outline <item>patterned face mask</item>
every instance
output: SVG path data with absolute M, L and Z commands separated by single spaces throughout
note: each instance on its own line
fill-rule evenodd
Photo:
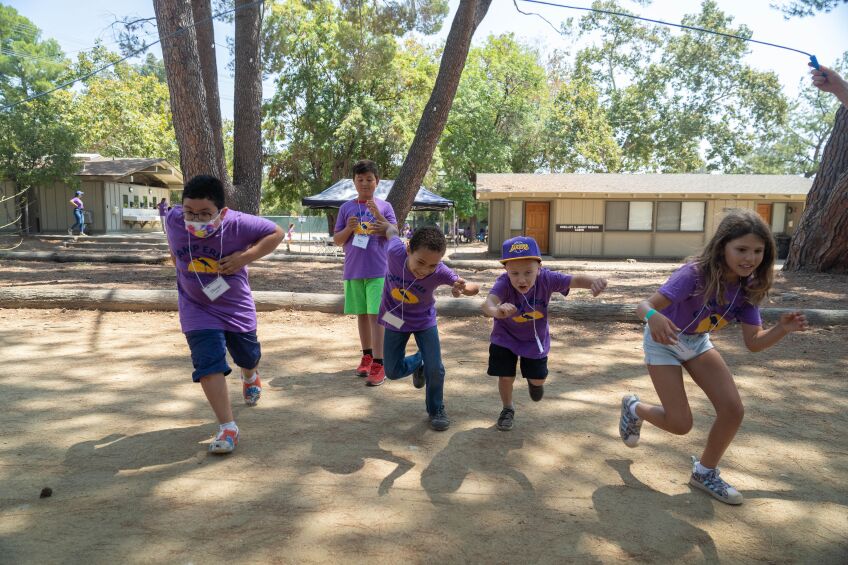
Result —
M 222 222 L 220 211 L 215 217 L 207 221 L 194 221 L 184 220 L 186 230 L 191 234 L 199 238 L 205 238 L 211 236 L 220 226 Z

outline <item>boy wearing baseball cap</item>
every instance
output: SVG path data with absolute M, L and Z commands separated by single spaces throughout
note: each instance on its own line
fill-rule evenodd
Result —
M 512 398 L 513 385 L 519 357 L 522 377 L 528 380 L 530 398 L 534 401 L 541 401 L 544 390 L 543 386 L 548 373 L 547 358 L 550 348 L 550 338 L 547 316 L 550 297 L 557 292 L 567 296 L 571 288 L 588 288 L 597 297 L 607 286 L 606 279 L 581 275 L 567 275 L 541 267 L 541 255 L 536 241 L 532 237 L 520 236 L 506 240 L 503 244 L 501 261 L 506 272 L 499 276 L 482 306 L 483 314 L 494 319 L 489 352 L 488 374 L 498 377 L 498 386 L 503 408 L 497 421 L 497 429 L 504 431 L 512 430 L 515 410 Z

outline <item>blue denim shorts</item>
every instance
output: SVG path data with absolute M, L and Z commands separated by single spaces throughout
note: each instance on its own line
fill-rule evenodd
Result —
M 220 373 L 227 375 L 231 373 L 231 369 L 227 363 L 226 356 L 228 350 L 236 365 L 242 368 L 251 369 L 257 366 L 261 357 L 261 348 L 256 335 L 256 331 L 244 332 L 233 332 L 222 330 L 211 329 L 186 332 L 185 336 L 189 346 L 194 370 L 192 374 L 192 380 L 197 383 L 205 376 Z
M 709 333 L 691 334 L 678 334 L 678 346 L 673 346 L 661 344 L 653 340 L 649 326 L 645 324 L 643 344 L 646 365 L 672 365 L 681 366 L 685 362 L 695 358 L 714 347 L 710 340 Z

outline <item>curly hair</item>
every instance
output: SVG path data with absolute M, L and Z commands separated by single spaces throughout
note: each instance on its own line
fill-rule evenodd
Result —
M 769 227 L 755 211 L 744 209 L 733 209 L 723 218 L 711 239 L 700 254 L 690 259 L 698 266 L 704 282 L 703 294 L 705 298 L 715 297 L 719 304 L 725 304 L 726 282 L 724 277 L 727 269 L 724 253 L 727 243 L 735 239 L 751 234 L 761 238 L 764 244 L 763 260 L 751 276 L 740 282 L 747 298 L 752 304 L 757 305 L 766 297 L 773 283 L 773 268 L 776 256 L 776 245 Z
M 421 247 L 443 254 L 446 250 L 447 245 L 445 237 L 439 228 L 431 226 L 425 226 L 415 230 L 409 241 L 409 248 L 412 253 Z

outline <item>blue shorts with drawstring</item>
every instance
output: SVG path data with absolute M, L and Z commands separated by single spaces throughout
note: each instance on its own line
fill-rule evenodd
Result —
M 248 332 L 233 332 L 215 329 L 188 331 L 185 335 L 191 352 L 191 357 L 194 369 L 192 376 L 193 382 L 199 382 L 203 377 L 218 373 L 229 375 L 232 371 L 227 362 L 226 356 L 228 351 L 236 365 L 241 368 L 251 369 L 257 366 L 261 357 L 261 348 L 255 330 Z

